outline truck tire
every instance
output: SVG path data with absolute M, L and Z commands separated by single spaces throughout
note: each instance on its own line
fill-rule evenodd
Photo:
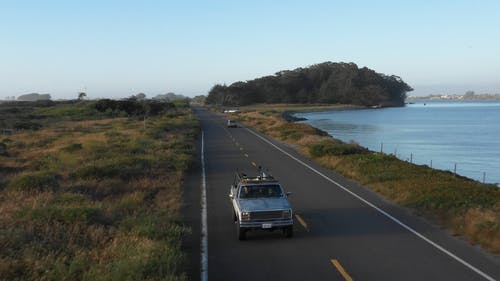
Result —
M 284 228 L 283 229 L 283 233 L 286 238 L 290 238 L 293 237 L 293 226 L 289 226 Z
M 236 231 L 238 240 L 246 240 L 246 230 L 243 228 L 241 228 L 239 222 L 237 222 L 236 225 Z

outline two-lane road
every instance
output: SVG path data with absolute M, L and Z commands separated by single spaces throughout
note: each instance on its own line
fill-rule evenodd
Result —
M 479 250 L 414 216 L 405 210 L 385 201 L 372 192 L 321 167 L 302 157 L 285 144 L 272 140 L 246 128 L 226 128 L 224 117 L 199 108 L 195 111 L 201 121 L 203 133 L 203 160 L 205 173 L 204 188 L 200 177 L 201 163 L 195 166 L 196 172 L 186 181 L 187 219 L 193 226 L 193 237 L 198 240 L 191 243 L 192 258 L 191 279 L 226 280 L 446 280 L 496 280 L 500 278 L 500 263 L 497 258 Z M 250 232 L 246 241 L 237 240 L 228 193 L 236 169 L 252 174 L 256 173 L 258 164 L 266 168 L 293 194 L 290 199 L 296 213 L 294 238 L 284 238 L 280 232 Z M 201 216 L 199 199 L 202 188 L 206 190 L 207 236 L 203 236 L 202 240 L 206 238 L 206 249 L 200 258 Z M 200 273 L 200 269 L 209 269 Z

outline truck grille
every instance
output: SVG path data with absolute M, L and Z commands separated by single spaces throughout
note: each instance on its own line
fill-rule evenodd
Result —
M 283 211 L 279 210 L 277 211 L 265 211 L 251 212 L 250 217 L 251 220 L 265 220 L 282 219 L 283 217 Z

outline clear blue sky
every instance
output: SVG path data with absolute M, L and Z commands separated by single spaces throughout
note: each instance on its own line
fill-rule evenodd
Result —
M 79 1 L 1 0 L 0 8 L 0 98 L 34 92 L 51 94 L 53 98 L 75 98 L 78 91 L 86 90 L 90 98 L 106 97 L 119 98 L 142 92 L 149 97 L 169 92 L 190 96 L 205 94 L 216 83 L 231 83 L 271 74 L 281 70 L 307 66 L 326 61 L 355 63 L 385 74 L 396 74 L 416 89 L 414 94 L 445 93 L 462 93 L 466 90 L 500 93 L 500 0 L 466 1 L 352 1 L 167 1 L 83 0 Z

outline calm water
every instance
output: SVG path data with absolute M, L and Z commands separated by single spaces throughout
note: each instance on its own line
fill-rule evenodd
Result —
M 479 181 L 485 181 L 491 183 L 500 183 L 500 101 L 474 102 L 454 101 L 450 102 L 436 101 L 418 101 L 413 104 L 400 108 L 335 111 L 296 114 L 297 117 L 303 117 L 309 119 L 304 122 L 321 129 L 338 139 L 345 141 L 354 141 L 372 150 L 395 154 L 398 158 L 420 164 L 425 164 L 438 169 L 454 171 L 455 167 L 457 173 Z

